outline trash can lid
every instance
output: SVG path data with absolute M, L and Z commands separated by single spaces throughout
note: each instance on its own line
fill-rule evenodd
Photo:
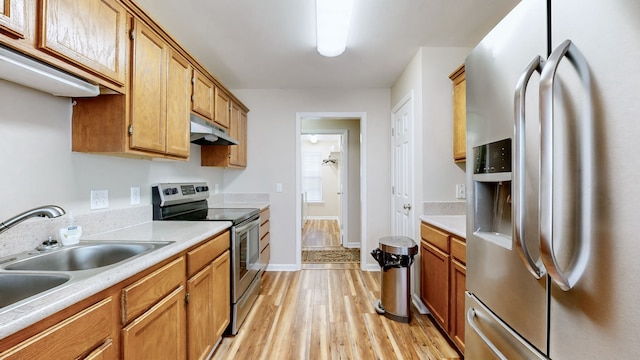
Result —
M 418 246 L 411 238 L 403 236 L 390 236 L 380 238 L 379 242 L 379 246 L 381 251 L 394 254 L 401 255 L 414 255 L 418 253 Z

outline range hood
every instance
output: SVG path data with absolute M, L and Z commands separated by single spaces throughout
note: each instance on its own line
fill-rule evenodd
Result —
M 191 143 L 202 145 L 237 145 L 239 141 L 229 136 L 226 130 L 218 127 L 192 113 L 190 117 L 191 123 Z
M 57 96 L 70 97 L 94 97 L 99 95 L 99 87 L 74 76 L 15 51 L 4 46 L 0 46 L 0 78 L 12 82 Z

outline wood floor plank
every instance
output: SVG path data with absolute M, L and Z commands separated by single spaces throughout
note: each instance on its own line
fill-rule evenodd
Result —
M 217 360 L 226 359 L 298 360 L 303 359 L 432 359 L 436 360 L 461 358 L 428 316 L 420 314 L 412 307 L 412 321 L 408 325 L 393 321 L 375 312 L 374 304 L 379 295 L 379 274 L 353 270 L 304 270 L 296 272 L 268 272 L 264 274 L 261 293 L 236 337 L 224 337 L 211 359 Z

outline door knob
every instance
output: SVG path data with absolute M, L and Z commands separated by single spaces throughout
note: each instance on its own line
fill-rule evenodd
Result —
M 411 204 L 404 204 L 403 207 L 405 210 L 411 210 L 412 207 Z

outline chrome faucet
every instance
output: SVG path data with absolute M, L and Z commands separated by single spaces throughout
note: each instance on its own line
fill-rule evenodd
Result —
M 58 217 L 65 214 L 65 211 L 60 207 L 53 205 L 48 205 L 35 208 L 24 212 L 5 221 L 0 223 L 0 233 L 2 233 L 10 228 L 15 225 L 29 218 L 37 216 L 44 217 L 53 218 Z

